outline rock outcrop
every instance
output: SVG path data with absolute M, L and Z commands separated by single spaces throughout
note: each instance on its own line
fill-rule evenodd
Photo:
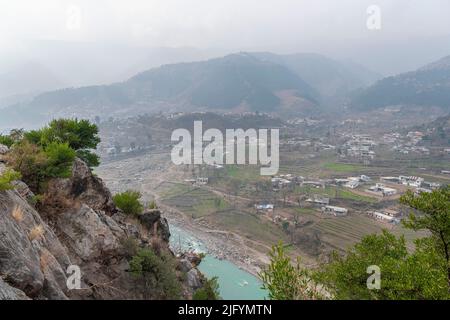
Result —
M 151 247 L 154 243 L 158 243 L 158 250 L 162 250 L 172 255 L 168 245 L 170 234 L 167 220 L 162 217 L 160 210 L 149 210 L 137 218 L 127 216 L 115 207 L 111 194 L 101 179 L 95 176 L 84 162 L 77 159 L 74 164 L 71 178 L 51 180 L 48 184 L 47 191 L 42 200 L 35 208 L 31 201 L 34 196 L 25 183 L 19 181 L 13 182 L 16 189 L 0 192 L 0 299 L 141 299 L 148 296 L 137 290 L 136 281 L 129 271 L 129 255 L 124 248 L 124 242 L 132 238 L 140 248 Z M 201 286 L 203 277 L 192 263 L 186 259 L 182 268 L 177 268 L 185 297 L 189 297 L 193 291 Z M 67 285 L 71 280 L 72 273 L 68 271 L 74 266 L 81 270 L 80 288 L 72 289 Z M 4 165 L 0 163 L 0 171 L 4 170 Z

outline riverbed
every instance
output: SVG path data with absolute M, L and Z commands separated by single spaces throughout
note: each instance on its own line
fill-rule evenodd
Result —
M 219 288 L 221 297 L 225 300 L 263 300 L 267 295 L 266 291 L 261 288 L 262 283 L 257 277 L 241 269 L 229 261 L 222 259 L 218 259 L 208 253 L 202 242 L 191 233 L 171 224 L 170 229 L 171 233 L 170 244 L 174 251 L 192 251 L 207 254 L 198 268 L 207 278 L 218 277 Z

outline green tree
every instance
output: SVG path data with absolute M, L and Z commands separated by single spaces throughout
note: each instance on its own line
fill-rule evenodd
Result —
M 129 190 L 122 193 L 116 194 L 113 198 L 114 204 L 126 214 L 136 216 L 142 213 L 144 208 L 139 199 L 141 198 L 141 193 L 137 191 Z
M 152 250 L 148 248 L 138 250 L 138 253 L 130 260 L 130 271 L 138 280 L 139 285 L 143 287 L 146 298 L 167 299 L 179 299 L 181 296 L 181 286 L 177 278 L 175 270 L 175 263 L 173 257 L 167 254 L 162 254 L 159 256 Z
M 446 262 L 447 281 L 449 293 L 450 293 L 450 185 L 441 189 L 435 190 L 430 193 L 422 193 L 416 196 L 413 192 L 409 191 L 400 198 L 401 203 L 406 204 L 419 212 L 411 213 L 408 219 L 404 220 L 405 227 L 415 230 L 427 230 L 432 234 L 431 238 L 437 250 L 442 256 Z
M 13 189 L 14 187 L 12 184 L 12 182 L 21 178 L 21 174 L 11 169 L 7 169 L 7 170 L 3 172 L 0 176 L 0 192 Z
M 299 258 L 294 265 L 291 263 L 291 259 L 286 254 L 283 246 L 280 242 L 277 246 L 273 246 L 270 254 L 270 264 L 261 271 L 259 275 L 263 282 L 263 289 L 268 290 L 270 300 L 295 300 L 316 299 L 320 299 L 321 295 L 315 283 L 312 278 L 312 274 L 308 270 L 301 267 Z
M 100 139 L 98 135 L 98 127 L 87 120 L 69 119 L 58 119 L 52 121 L 45 127 L 39 130 L 35 130 L 25 133 L 25 138 L 32 143 L 45 147 L 52 143 L 67 143 L 69 147 L 76 151 L 78 157 L 84 161 L 91 167 L 98 166 L 99 164 L 99 157 L 90 150 L 96 149 Z
M 193 295 L 193 300 L 219 300 L 221 299 L 219 290 L 218 277 L 214 277 L 206 280 L 202 288 L 196 290 Z
M 437 255 L 435 250 L 430 250 L 429 238 L 416 241 L 416 252 L 409 254 L 403 237 L 397 238 L 386 230 L 382 234 L 366 236 L 343 256 L 335 253 L 332 258 L 330 263 L 323 265 L 320 271 L 316 273 L 315 278 L 323 284 L 328 292 L 336 299 L 377 299 L 388 300 L 411 299 L 448 299 L 448 294 L 446 287 L 446 273 L 442 266 L 446 264 L 443 259 Z M 380 289 L 369 289 L 367 282 L 370 275 L 367 270 L 371 266 L 377 266 L 380 271 Z
M 66 178 L 71 176 L 71 171 L 72 167 L 76 154 L 74 150 L 66 143 L 61 143 L 53 142 L 45 147 L 45 153 L 47 157 L 46 171 L 45 173 L 46 177 L 50 178 L 55 177 Z

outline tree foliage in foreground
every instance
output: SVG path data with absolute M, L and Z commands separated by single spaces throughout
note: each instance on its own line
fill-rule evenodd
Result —
M 364 237 L 362 241 L 349 250 L 345 256 L 335 253 L 329 264 L 323 265 L 320 271 L 316 273 L 315 277 L 335 299 L 372 299 L 381 300 L 422 299 L 445 299 L 449 298 L 446 281 L 445 262 L 433 247 L 428 238 L 416 241 L 416 249 L 413 254 L 408 253 L 404 237 L 397 238 L 386 230 L 380 235 L 371 235 Z M 378 266 L 380 271 L 380 289 L 368 289 L 367 281 L 371 273 L 367 268 L 371 266 Z
M 6 158 L 9 165 L 15 170 L 20 172 L 25 183 L 27 183 L 33 192 L 38 193 L 45 191 L 47 182 L 53 178 L 65 178 L 70 177 L 72 166 L 76 156 L 82 159 L 91 167 L 99 164 L 98 156 L 90 150 L 95 148 L 99 142 L 98 133 L 98 128 L 87 120 L 67 119 L 58 119 L 49 123 L 49 125 L 39 130 L 34 130 L 26 132 L 21 129 L 11 131 L 10 135 L 2 140 L 9 139 L 11 148 Z
M 438 254 L 444 258 L 446 262 L 446 268 L 448 289 L 450 293 L 450 185 L 439 190 L 435 190 L 430 193 L 422 193 L 417 196 L 409 190 L 399 201 L 419 212 L 411 213 L 408 219 L 404 221 L 405 227 L 415 230 L 428 230 L 431 234 L 431 241 Z
M 136 255 L 131 258 L 130 265 L 130 272 L 135 276 L 138 281 L 138 286 L 143 287 L 145 296 L 145 298 L 162 299 L 179 299 L 181 296 L 181 286 L 175 271 L 175 261 L 173 257 L 166 253 L 162 253 L 158 256 L 151 248 L 146 248 L 144 249 L 139 249 Z
M 221 299 L 219 289 L 218 279 L 217 277 L 213 277 L 213 278 L 205 280 L 203 287 L 196 290 L 193 295 L 193 300 L 219 300 Z
M 273 246 L 270 255 L 271 262 L 266 268 L 261 271 L 259 275 L 263 282 L 263 289 L 267 290 L 269 294 L 269 299 L 274 300 L 295 300 L 320 299 L 321 295 L 316 284 L 312 279 L 312 275 L 308 270 L 301 267 L 299 258 L 294 266 L 292 263 L 290 257 L 286 255 L 284 247 L 280 242 L 277 246 Z
M 399 201 L 415 210 L 403 223 L 405 227 L 415 230 L 426 230 L 431 236 L 414 241 L 415 248 L 411 253 L 407 248 L 404 237 L 398 237 L 386 231 L 378 235 L 369 235 L 364 238 L 344 255 L 334 252 L 329 263 L 323 264 L 315 273 L 309 273 L 300 267 L 298 261 L 294 266 L 281 245 L 274 247 L 270 255 L 271 263 L 261 274 L 265 289 L 269 290 L 269 298 L 274 299 L 306 299 L 311 298 L 311 288 L 319 287 L 326 297 L 337 299 L 450 299 L 449 243 L 450 239 L 450 186 L 431 192 L 418 195 L 408 192 Z M 380 271 L 380 288 L 368 288 L 368 280 L 371 275 L 370 266 L 377 266 Z
M 33 130 L 25 133 L 25 136 L 31 143 L 45 147 L 53 143 L 67 143 L 69 147 L 76 151 L 76 155 L 81 159 L 87 163 L 91 167 L 99 166 L 99 157 L 90 150 L 96 149 L 100 141 L 98 134 L 98 127 L 87 120 L 69 119 L 57 119 L 52 121 L 45 127 L 39 130 Z

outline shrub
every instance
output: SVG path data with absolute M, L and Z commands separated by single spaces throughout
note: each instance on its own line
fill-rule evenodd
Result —
M 1 176 L 0 174 L 0 191 L 4 191 L 14 189 L 14 187 L 12 184 L 12 182 L 21 178 L 21 174 L 11 169 L 7 169 Z
M 138 253 L 139 247 L 137 239 L 136 239 L 132 237 L 127 237 L 129 238 L 125 238 L 121 239 L 121 243 L 124 256 L 128 259 L 130 259 Z
M 131 215 L 137 216 L 143 212 L 143 206 L 139 200 L 141 196 L 140 192 L 129 190 L 122 193 L 116 194 L 113 198 L 114 204 L 126 214 Z
M 23 211 L 21 207 L 19 206 L 15 206 L 11 214 L 15 221 L 19 223 L 23 221 L 24 217 Z
M 195 291 L 193 296 L 193 300 L 220 300 L 219 286 L 217 277 L 213 277 L 213 278 L 206 280 L 202 288 L 199 289 Z
M 52 143 L 43 148 L 33 144 L 27 140 L 24 140 L 19 143 L 15 144 L 8 156 L 7 160 L 14 169 L 22 174 L 24 182 L 28 184 L 31 190 L 36 193 L 41 193 L 43 187 L 50 178 L 66 178 L 70 176 L 73 163 L 75 156 L 75 151 L 69 147 L 67 143 Z
M 7 161 L 15 170 L 21 173 L 23 181 L 28 185 L 33 192 L 39 193 L 44 177 L 44 171 L 48 162 L 47 156 L 42 149 L 26 140 L 14 145 L 8 155 Z
M 45 153 L 47 157 L 46 176 L 49 177 L 56 177 L 65 178 L 70 177 L 71 173 L 71 169 L 76 155 L 75 151 L 66 143 L 62 143 L 52 142 L 45 149 Z
M 146 298 L 167 299 L 179 299 L 181 296 L 181 286 L 176 276 L 174 258 L 168 254 L 156 255 L 151 249 L 148 248 L 144 249 L 140 249 L 136 255 L 130 260 L 130 272 L 139 280 L 138 283 L 144 287 L 144 292 Z
M 269 266 L 263 269 L 260 274 L 259 274 L 263 282 L 263 289 L 268 290 L 270 300 L 297 300 L 320 299 L 323 297 L 322 296 L 317 288 L 317 284 L 312 280 L 312 275 L 308 270 L 301 267 L 300 261 L 298 258 L 294 266 L 291 262 L 290 257 L 286 255 L 283 245 L 281 243 L 276 246 L 273 246 L 270 255 L 270 262 Z
M 33 227 L 29 233 L 29 237 L 30 241 L 32 241 L 36 239 L 40 239 L 44 235 L 45 231 L 42 225 L 35 225 L 37 226 Z
M 14 144 L 14 140 L 8 135 L 0 135 L 0 144 L 7 145 L 5 146 L 10 147 Z
M 95 124 L 91 124 L 89 120 L 67 119 L 57 119 L 49 123 L 49 125 L 39 130 L 30 131 L 25 134 L 26 139 L 30 142 L 45 147 L 53 143 L 67 143 L 69 147 L 76 151 L 78 157 L 84 161 L 91 167 L 99 165 L 99 157 L 89 150 L 95 149 L 100 141 L 98 134 L 98 128 Z
M 157 209 L 157 206 L 155 201 L 151 201 L 148 205 L 148 209 L 152 210 L 153 209 Z

